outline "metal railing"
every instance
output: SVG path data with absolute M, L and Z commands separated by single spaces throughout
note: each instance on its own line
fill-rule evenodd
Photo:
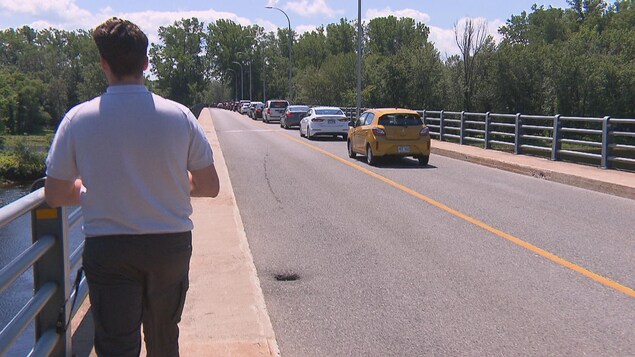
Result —
M 516 154 L 523 154 L 547 157 L 552 160 L 565 160 L 578 163 L 592 164 L 607 169 L 617 168 L 635 171 L 635 119 L 618 119 L 607 116 L 602 118 L 586 117 L 548 116 L 517 114 L 482 113 L 418 110 L 430 130 L 431 136 L 441 141 L 450 141 L 465 145 L 477 145 L 487 149 L 492 149 L 512 152 Z M 349 118 L 356 116 L 356 108 L 342 108 Z
M 0 333 L 0 355 L 5 355 L 31 323 L 35 322 L 35 344 L 29 356 L 71 356 L 71 336 L 70 322 L 77 312 L 88 293 L 87 283 L 83 277 L 77 290 L 73 290 L 70 275 L 81 264 L 83 248 L 83 243 L 69 255 L 69 233 L 71 228 L 77 224 L 82 217 L 81 209 L 76 209 L 69 214 L 68 208 L 51 208 L 46 205 L 44 198 L 44 189 L 40 188 L 0 209 L 0 228 L 27 214 L 31 214 L 32 245 L 24 251 L 0 271 L 0 292 L 6 291 L 27 269 L 33 268 L 33 279 L 34 293 L 32 297 L 3 329 Z

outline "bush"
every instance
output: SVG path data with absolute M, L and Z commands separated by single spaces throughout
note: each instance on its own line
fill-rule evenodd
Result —
M 19 142 L 12 150 L 4 151 L 0 156 L 0 178 L 4 181 L 31 181 L 44 176 L 45 174 L 45 165 L 46 153 L 39 153 L 33 152 L 23 144 Z

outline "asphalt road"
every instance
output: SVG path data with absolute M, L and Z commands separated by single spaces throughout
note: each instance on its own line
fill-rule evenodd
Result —
M 369 168 L 362 159 L 347 158 L 345 141 L 329 139 L 301 140 L 297 130 L 286 130 L 231 112 L 213 109 L 212 114 L 282 357 L 337 356 L 581 355 L 600 356 L 635 356 L 635 298 L 624 291 L 635 287 L 635 201 L 590 191 L 433 155 L 429 167 L 419 167 L 415 160 L 406 159 Z M 282 282 L 275 278 L 298 278 Z

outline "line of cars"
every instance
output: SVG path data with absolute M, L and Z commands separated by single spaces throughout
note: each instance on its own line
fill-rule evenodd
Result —
M 430 151 L 430 133 L 420 114 L 414 110 L 399 108 L 384 108 L 368 109 L 357 118 L 349 119 L 340 108 L 327 106 L 290 105 L 287 100 L 275 99 L 265 102 L 251 102 L 247 105 L 241 104 L 239 111 L 255 120 L 262 118 L 263 123 L 279 122 L 281 127 L 287 129 L 298 127 L 300 136 L 311 140 L 319 136 L 340 137 L 347 142 L 348 157 L 354 158 L 358 155 L 365 156 L 367 164 L 376 166 L 381 158 L 391 158 L 414 157 L 423 167 L 429 163 Z

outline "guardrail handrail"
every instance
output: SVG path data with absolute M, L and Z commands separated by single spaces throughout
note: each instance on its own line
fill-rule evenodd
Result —
M 29 268 L 33 267 L 34 294 L 10 322 L 0 331 L 0 355 L 4 355 L 31 323 L 35 322 L 35 342 L 30 356 L 71 356 L 71 339 L 70 322 L 88 293 L 86 280 L 82 279 L 76 291 L 72 291 L 70 275 L 81 263 L 83 243 L 72 254 L 69 254 L 69 230 L 78 223 L 82 216 L 81 209 L 75 209 L 69 216 L 67 208 L 51 208 L 46 205 L 44 197 L 44 189 L 41 188 L 5 206 L 0 208 L 0 228 L 4 227 L 18 218 L 31 213 L 32 239 L 33 244 L 0 270 L 0 292 L 6 290 Z M 75 300 L 74 306 L 70 305 Z
M 595 164 L 604 169 L 612 169 L 617 168 L 635 171 L 635 119 L 612 118 L 607 116 L 601 118 L 591 117 L 529 115 L 520 113 L 514 114 L 462 112 L 439 110 L 417 110 L 423 117 L 425 123 L 430 129 L 430 135 L 441 141 L 453 141 L 462 145 L 475 143 L 481 144 L 484 149 L 505 150 L 518 154 L 545 156 L 552 160 L 565 160 L 578 163 Z M 343 107 L 344 111 L 351 120 L 355 114 L 356 107 Z M 362 107 L 360 113 L 368 109 Z

